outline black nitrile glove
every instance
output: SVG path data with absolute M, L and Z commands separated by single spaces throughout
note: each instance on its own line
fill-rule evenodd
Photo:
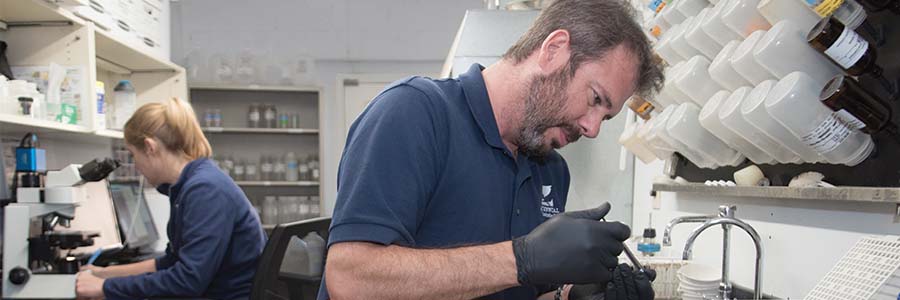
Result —
M 604 300 L 604 297 L 606 289 L 606 284 L 578 284 L 571 287 L 568 294 L 568 300 Z
M 615 267 L 618 262 L 617 256 L 623 251 L 623 243 L 631 234 L 630 227 L 618 222 L 605 222 L 599 221 L 610 211 L 610 205 L 606 203 L 594 209 L 569 212 L 557 215 L 540 225 L 527 235 L 513 240 L 512 245 L 516 260 L 518 280 L 520 284 L 548 284 L 571 283 L 575 284 L 602 283 L 608 282 L 612 275 L 609 270 Z
M 634 270 L 626 264 L 622 264 L 613 271 L 613 279 L 607 285 L 605 296 L 605 300 L 654 300 L 655 294 L 651 285 L 651 280 L 644 273 Z

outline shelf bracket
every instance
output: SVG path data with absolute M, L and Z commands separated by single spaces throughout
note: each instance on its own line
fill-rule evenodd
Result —
M 0 31 L 7 31 L 8 29 L 8 24 L 5 22 L 1 20 L 0 21 Z
M 17 27 L 40 27 L 44 26 L 49 27 L 65 27 L 74 25 L 73 21 L 28 21 L 26 22 L 6 22 L 6 27 L 10 28 Z
M 896 206 L 895 211 L 894 218 L 893 222 L 896 223 L 900 223 L 900 204 L 899 202 Z

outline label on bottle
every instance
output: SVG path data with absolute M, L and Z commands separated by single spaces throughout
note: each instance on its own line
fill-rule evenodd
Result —
M 866 127 L 865 123 L 860 120 L 850 113 L 843 109 L 839 111 L 835 112 L 836 116 L 843 122 L 853 128 L 858 130 L 862 130 Z
M 824 154 L 833 151 L 849 137 L 851 130 L 849 126 L 840 120 L 836 113 L 832 113 L 822 122 L 812 130 L 801 138 L 805 143 L 813 148 L 816 152 Z
M 866 52 L 869 46 L 868 42 L 865 40 L 857 33 L 848 27 L 845 27 L 843 31 L 834 44 L 825 51 L 825 54 L 832 58 L 840 66 L 845 69 L 852 67 Z
M 271 111 L 272 110 L 267 110 L 265 113 L 265 119 L 268 120 L 275 120 L 276 116 L 275 117 L 275 112 Z
M 237 175 L 243 175 L 245 172 L 244 166 L 240 165 L 236 165 L 234 168 L 234 173 Z
M 255 122 L 260 120 L 260 116 L 259 112 L 251 112 L 249 115 L 249 117 L 250 121 L 254 121 Z
M 273 165 L 271 164 L 262 164 L 261 167 L 261 171 L 264 173 L 271 173 L 273 170 Z

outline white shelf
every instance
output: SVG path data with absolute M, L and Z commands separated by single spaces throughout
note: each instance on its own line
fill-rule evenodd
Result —
M 85 21 L 66 10 L 42 0 L 2 0 L 0 3 L 0 19 L 8 23 L 25 22 L 57 22 L 66 21 L 81 25 L 85 24 Z
M 262 91 L 285 92 L 319 92 L 320 88 L 312 86 L 275 86 L 253 85 L 241 85 L 219 84 L 191 84 L 188 89 L 197 90 L 217 90 L 240 91 Z
M 145 50 L 145 46 L 138 40 L 130 36 L 126 36 L 116 31 L 111 32 L 95 27 L 96 49 L 96 55 L 98 60 L 103 60 L 105 64 L 111 64 L 117 67 L 133 72 L 182 72 L 183 68 L 171 62 L 161 58 Z M 123 70 L 106 67 L 115 73 L 121 73 Z M 104 66 L 98 62 L 98 65 Z
M 277 187 L 306 187 L 319 186 L 319 182 L 315 181 L 235 181 L 236 184 L 240 186 L 253 186 L 270 187 L 268 186 Z
M 87 128 L 83 126 L 69 124 L 65 124 L 58 122 L 31 118 L 22 116 L 6 114 L 0 114 L 0 124 L 3 124 L 2 128 L 2 132 L 7 133 L 14 133 L 35 132 L 44 133 L 51 132 L 74 133 L 91 134 L 92 132 Z
M 94 132 L 95 135 L 116 139 L 123 139 L 124 135 L 122 131 L 118 130 L 106 129 L 102 129 Z
M 315 135 L 319 134 L 319 129 L 290 128 L 247 128 L 225 127 L 205 127 L 201 129 L 207 133 L 249 133 L 272 134 L 285 134 L 308 135 Z
M 891 203 L 900 204 L 900 188 L 894 187 L 864 187 L 846 186 L 830 188 L 820 187 L 801 188 L 776 186 L 762 187 L 753 187 L 737 186 L 731 187 L 709 186 L 697 183 L 685 184 L 669 184 L 653 183 L 653 191 L 661 191 L 695 193 L 716 196 L 745 197 L 777 199 L 793 199 L 835 201 Z

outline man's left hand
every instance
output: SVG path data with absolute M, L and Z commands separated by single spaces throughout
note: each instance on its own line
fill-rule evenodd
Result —
M 85 271 L 79 272 L 76 278 L 76 295 L 78 299 L 100 299 L 104 298 L 103 291 L 103 285 L 106 280 L 93 275 L 91 271 Z

